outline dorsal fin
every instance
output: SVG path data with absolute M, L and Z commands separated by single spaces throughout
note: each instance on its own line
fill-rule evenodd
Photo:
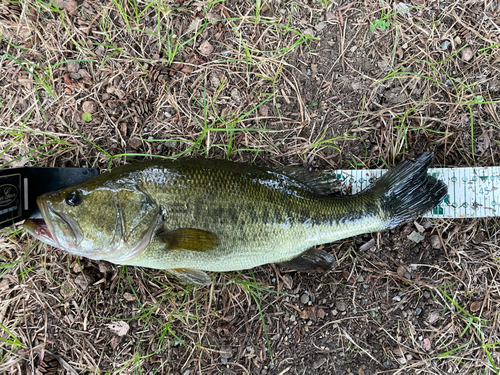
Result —
M 334 194 L 338 189 L 336 188 L 339 183 L 335 175 L 327 170 L 323 171 L 309 171 L 305 168 L 300 166 L 274 166 L 269 168 L 277 172 L 283 174 L 300 182 L 308 187 L 318 194 L 325 195 Z
M 187 228 L 179 228 L 181 229 L 176 229 L 159 233 L 158 235 L 166 245 L 166 249 L 171 250 L 207 251 L 215 249 L 219 244 L 219 238 L 213 233 L 199 229 Z

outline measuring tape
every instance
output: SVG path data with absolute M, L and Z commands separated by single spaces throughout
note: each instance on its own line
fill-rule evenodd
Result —
M 422 216 L 429 218 L 475 218 L 500 216 L 497 212 L 499 208 L 500 196 L 498 189 L 500 185 L 500 167 L 479 167 L 477 168 L 429 168 L 428 174 L 444 182 L 448 187 L 448 194 L 441 204 Z M 343 191 L 354 194 L 365 188 L 388 171 L 378 169 L 376 170 L 335 170 L 336 180 L 341 183 Z

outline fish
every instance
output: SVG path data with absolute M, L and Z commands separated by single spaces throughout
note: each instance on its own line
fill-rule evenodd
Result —
M 417 217 L 437 206 L 447 194 L 447 185 L 426 173 L 434 154 L 427 152 L 419 155 L 413 160 L 404 160 L 361 192 L 350 196 L 329 193 L 325 173 L 312 173 L 300 167 L 266 167 L 213 159 L 185 159 L 139 162 L 117 167 L 79 185 L 40 195 L 36 200 L 44 219 L 27 219 L 23 228 L 38 240 L 75 255 L 97 260 L 104 260 L 117 264 L 166 270 L 183 281 L 200 285 L 209 285 L 212 281 L 206 272 L 225 272 L 249 269 L 269 263 L 279 263 L 300 271 L 310 271 L 318 268 L 329 269 L 334 267 L 335 257 L 316 246 L 361 234 L 388 230 Z

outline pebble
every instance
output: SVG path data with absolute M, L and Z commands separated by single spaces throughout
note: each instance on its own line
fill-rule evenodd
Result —
M 417 316 L 421 314 L 422 312 L 422 308 L 418 307 L 415 309 L 415 313 Z
M 375 311 L 371 310 L 370 309 L 369 313 L 372 318 L 375 318 L 376 316 L 376 315 Z
M 306 304 L 308 303 L 310 299 L 309 294 L 308 296 L 305 292 L 300 298 L 301 303 Z
M 449 40 L 445 40 L 445 41 L 441 43 L 440 48 L 443 50 L 449 49 L 447 48 L 450 46 L 451 42 Z
M 392 298 L 392 300 L 397 302 L 401 301 L 401 297 L 397 295 L 396 296 Z
M 296 320 L 296 317 L 293 315 L 290 316 L 290 321 L 293 322 Z
M 410 271 L 409 273 L 408 271 L 404 273 L 404 277 L 409 280 L 411 280 L 411 276 Z
M 91 113 L 91 114 L 95 112 L 96 110 L 96 106 L 94 102 L 92 101 L 85 101 L 82 105 L 82 111 L 86 113 Z
M 347 307 L 345 302 L 341 301 L 336 301 L 335 305 L 338 310 L 341 311 L 346 311 L 346 309 Z
M 474 54 L 474 53 L 471 47 L 467 47 L 463 49 L 461 53 L 462 59 L 467 62 L 471 60 L 473 58 Z
M 67 64 L 67 68 L 68 72 L 73 73 L 77 73 L 80 69 L 80 63 L 78 62 L 68 62 Z
M 307 28 L 307 29 L 303 31 L 303 34 L 313 37 L 315 37 L 316 33 L 312 28 Z
M 82 78 L 80 74 L 78 73 L 70 73 L 70 78 L 75 81 L 77 81 L 81 79 Z
M 428 299 L 429 297 L 430 299 L 431 295 L 429 291 L 424 291 L 424 298 Z
M 438 235 L 433 235 L 429 237 L 429 239 L 430 243 L 433 249 L 440 249 L 442 248 L 442 244 Z
M 221 357 L 221 361 L 223 364 L 227 364 L 228 361 L 229 360 L 223 357 Z
M 370 288 L 369 287 L 369 285 L 367 284 L 363 284 L 363 288 L 366 289 Z
M 391 367 L 391 363 L 388 361 L 387 361 L 383 363 L 383 365 L 385 368 L 390 369 Z
M 361 274 L 357 279 L 357 281 L 361 283 L 364 282 L 364 278 Z
M 402 365 L 406 364 L 407 361 L 405 357 L 400 357 L 399 359 L 398 357 L 398 362 Z

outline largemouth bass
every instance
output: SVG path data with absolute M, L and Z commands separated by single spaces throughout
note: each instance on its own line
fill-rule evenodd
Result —
M 29 233 L 43 242 L 74 254 L 96 260 L 104 260 L 118 264 L 164 269 L 189 282 L 205 285 L 212 283 L 205 271 L 221 272 L 247 269 L 269 263 L 285 263 L 295 269 L 304 270 L 333 266 L 333 255 L 311 247 L 356 235 L 390 229 L 405 221 L 423 214 L 441 202 L 447 193 L 447 185 L 426 174 L 432 156 L 431 152 L 418 155 L 415 161 L 406 160 L 399 164 L 362 192 L 352 196 L 325 195 L 321 179 L 299 168 L 266 168 L 220 160 L 194 159 L 167 160 L 132 164 L 115 168 L 80 185 L 39 196 L 37 202 L 44 220 L 27 220 L 23 226 Z

